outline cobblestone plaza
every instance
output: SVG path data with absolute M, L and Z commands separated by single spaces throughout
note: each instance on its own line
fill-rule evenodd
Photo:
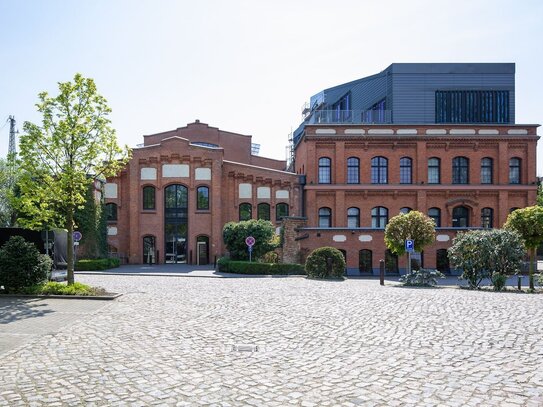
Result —
M 313 281 L 302 278 L 193 278 L 145 276 L 80 275 L 76 280 L 125 294 L 114 301 L 42 300 L 2 299 L 0 322 L 0 406 L 110 405 L 315 406 L 397 405 L 460 406 L 472 405 L 543 406 L 543 296 L 511 293 L 474 292 L 455 288 L 409 289 L 388 283 L 382 288 L 376 280 Z

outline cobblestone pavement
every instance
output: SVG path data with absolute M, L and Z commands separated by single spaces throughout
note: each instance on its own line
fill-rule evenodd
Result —
M 376 280 L 351 280 L 343 282 L 312 281 L 301 278 L 227 279 L 87 275 L 78 277 L 79 281 L 102 286 L 125 295 L 53 333 L 42 336 L 0 356 L 0 405 L 59 405 L 299 406 L 416 405 L 473 406 L 478 405 L 543 406 L 543 295 L 477 292 L 449 288 L 435 289 L 412 289 L 393 286 L 380 287 Z

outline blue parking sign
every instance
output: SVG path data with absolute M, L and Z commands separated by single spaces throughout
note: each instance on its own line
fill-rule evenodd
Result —
M 408 239 L 406 240 L 405 241 L 405 250 L 408 252 L 414 252 L 414 240 Z

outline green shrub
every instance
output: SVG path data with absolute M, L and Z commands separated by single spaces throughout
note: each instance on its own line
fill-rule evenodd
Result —
M 491 278 L 491 280 L 493 287 L 495 291 L 502 291 L 504 288 L 507 280 L 507 276 L 503 274 L 499 273 L 494 273 Z
M 247 221 L 233 222 L 226 223 L 223 228 L 223 240 L 229 252 L 232 259 L 237 260 L 248 260 L 249 256 L 247 246 L 244 240 L 249 236 L 253 236 L 255 240 L 252 253 L 252 259 L 260 259 L 266 253 L 276 248 L 279 244 L 279 239 L 275 234 L 275 229 L 273 225 L 270 221 L 252 219 Z
M 119 267 L 120 263 L 119 259 L 113 258 L 106 258 L 102 259 L 82 259 L 77 261 L 75 265 L 75 271 L 92 271 L 107 270 L 107 269 Z
M 446 277 L 439 271 L 434 269 L 428 269 L 422 268 L 419 270 L 413 270 L 409 273 L 401 276 L 400 281 L 406 286 L 412 286 L 431 287 L 437 285 L 437 278 L 442 278 Z
M 53 282 L 48 282 L 43 284 L 35 285 L 29 287 L 21 288 L 16 292 L 19 294 L 48 295 L 76 295 L 80 296 L 103 295 L 107 292 L 102 288 L 93 287 L 77 282 L 71 285 L 66 285 L 65 283 Z
M 40 254 L 35 245 L 26 241 L 21 236 L 12 236 L 0 249 L 0 286 L 4 286 L 5 292 L 14 292 L 23 287 L 27 287 L 41 283 L 47 280 L 52 266 L 52 261 L 48 256 Z
M 272 251 L 265 253 L 262 257 L 262 262 L 265 263 L 278 263 L 279 261 L 279 256 L 276 252 Z
M 218 267 L 218 271 L 231 273 L 242 274 L 267 275 L 305 275 L 304 266 L 297 264 L 275 263 L 260 263 L 244 261 L 236 261 L 222 258 L 217 261 Z
M 305 266 L 305 269 L 308 276 L 314 278 L 343 278 L 345 270 L 345 261 L 342 253 L 338 249 L 331 247 L 321 247 L 311 252 L 307 258 Z

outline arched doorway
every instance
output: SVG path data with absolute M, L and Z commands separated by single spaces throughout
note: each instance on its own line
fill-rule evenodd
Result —
M 196 244 L 197 246 L 196 250 L 197 256 L 196 255 L 197 264 L 200 265 L 205 265 L 209 264 L 209 237 L 207 236 L 199 236 L 198 235 Z
M 179 184 L 173 184 L 165 188 L 164 193 L 164 219 L 165 241 L 165 263 L 187 263 L 187 252 L 188 244 L 187 240 L 188 234 L 188 188 Z
M 155 259 L 156 254 L 155 237 L 153 236 L 147 236 L 143 237 L 143 263 L 146 264 L 156 264 L 156 257 Z

